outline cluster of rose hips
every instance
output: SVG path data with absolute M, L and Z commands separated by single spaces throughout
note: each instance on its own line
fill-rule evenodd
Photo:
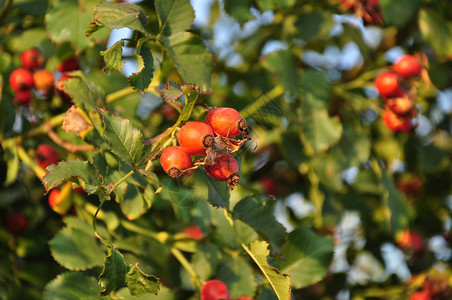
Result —
M 413 119 L 418 113 L 414 100 L 415 95 L 412 86 L 412 82 L 418 78 L 423 68 L 420 61 L 414 55 L 404 55 L 393 63 L 393 71 L 386 71 L 379 74 L 375 79 L 374 83 L 380 95 L 384 99 L 385 109 L 383 115 L 383 120 L 387 127 L 393 131 L 402 131 L 406 132 L 410 131 L 414 128 L 413 123 Z
M 201 295 L 200 299 L 203 300 L 231 300 L 229 290 L 225 283 L 219 280 L 215 279 L 207 281 L 202 287 L 201 290 Z M 234 300 L 253 300 L 253 299 L 246 297 L 241 297 L 237 299 Z
M 239 180 L 238 170 L 239 170 L 237 161 L 231 154 L 221 150 L 232 151 L 238 150 L 233 146 L 240 145 L 243 140 L 234 140 L 242 134 L 246 138 L 248 129 L 246 122 L 235 109 L 231 108 L 222 107 L 210 110 L 206 117 L 205 122 L 193 121 L 188 122 L 180 128 L 177 137 L 180 146 L 172 146 L 164 150 L 160 158 L 160 162 L 162 167 L 167 174 L 173 178 L 185 177 L 192 175 L 199 166 L 203 165 L 208 176 L 219 181 L 227 181 L 228 187 L 232 189 L 238 184 Z M 191 156 L 205 156 L 194 163 Z
M 14 101 L 22 105 L 28 105 L 32 98 L 33 94 L 33 87 L 43 98 L 47 98 L 52 94 L 54 87 L 54 74 L 51 72 L 43 68 L 45 64 L 45 59 L 41 52 L 37 49 L 33 48 L 22 52 L 20 56 L 21 67 L 12 72 L 9 78 L 9 83 L 15 94 Z M 75 70 L 79 68 L 78 61 L 74 58 L 69 58 L 60 63 L 57 68 L 57 71 L 63 73 Z M 68 76 L 64 75 L 58 80 L 66 80 Z M 61 95 L 61 91 L 55 91 Z

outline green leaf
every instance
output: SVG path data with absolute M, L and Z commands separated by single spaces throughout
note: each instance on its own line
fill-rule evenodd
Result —
M 52 255 L 57 262 L 66 268 L 72 270 L 83 270 L 102 265 L 103 261 L 104 253 L 101 247 L 97 243 L 94 234 L 90 235 L 81 230 L 66 227 L 56 234 L 56 235 L 49 243 Z
M 249 225 L 271 243 L 273 250 L 277 251 L 286 240 L 286 232 L 283 226 L 277 222 L 274 216 L 274 208 L 275 202 L 273 199 L 263 196 L 248 196 L 237 203 L 233 210 L 234 216 L 240 219 Z
M 220 182 L 212 179 L 206 175 L 205 175 L 208 185 L 209 189 L 208 196 L 208 200 L 210 204 L 216 207 L 229 208 L 230 189 L 226 186 L 228 185 L 223 182 Z
M 411 19 L 415 17 L 421 2 L 420 0 L 401 0 L 397 1 L 385 0 L 380 0 L 380 5 L 383 18 L 385 25 L 393 25 L 399 27 L 406 25 Z
M 241 297 L 252 297 L 254 294 L 257 287 L 256 277 L 253 269 L 250 265 L 247 260 L 240 256 L 231 258 L 229 257 L 225 259 L 225 263 L 221 265 L 218 271 L 218 275 L 219 279 L 225 283 L 228 287 L 230 292 L 231 298 L 235 299 Z
M 48 35 L 43 28 L 31 28 L 20 32 L 20 34 L 11 34 L 8 41 L 9 47 L 13 50 L 17 52 L 21 52 L 29 49 L 35 47 L 47 39 L 48 39 Z
M 173 81 L 169 81 L 165 86 L 162 91 L 162 95 L 165 100 L 172 102 L 176 101 L 177 99 L 183 95 L 183 92 L 181 88 L 177 83 Z
M 198 84 L 203 90 L 207 89 L 210 84 L 210 80 L 212 69 L 212 59 L 203 42 L 199 36 L 189 32 L 182 32 L 180 33 L 174 34 L 164 40 L 164 44 L 168 50 L 171 58 L 177 70 L 184 80 L 185 82 Z
M 319 153 L 327 149 L 339 141 L 343 131 L 341 123 L 338 118 L 330 118 L 326 109 L 320 109 L 314 110 L 305 106 L 302 112 L 303 121 L 302 132 L 303 142 L 310 146 L 315 153 Z
M 137 265 L 133 265 L 130 269 L 126 276 L 126 282 L 132 296 L 141 296 L 148 293 L 157 294 L 160 288 L 160 282 L 158 278 L 154 276 L 145 274 L 139 269 Z
M 128 183 L 125 187 L 125 193 L 121 196 L 120 203 L 121 210 L 126 217 L 130 220 L 136 219 L 143 215 L 150 207 L 150 203 L 147 202 L 145 198 L 144 192 L 135 185 Z
M 304 226 L 297 228 L 289 234 L 289 242 L 283 247 L 281 255 L 284 259 L 278 262 L 282 272 L 289 274 L 291 279 L 292 284 L 297 290 L 313 284 L 321 280 L 326 276 L 328 269 L 333 257 L 334 249 L 334 244 L 332 238 L 320 236 L 310 229 Z
M 407 201 L 397 189 L 394 182 L 393 178 L 386 172 L 383 172 L 381 180 L 385 190 L 385 192 L 383 195 L 383 200 L 387 207 L 387 215 L 391 217 L 388 221 L 388 225 L 392 233 L 394 234 L 399 231 L 409 228 L 410 222 L 413 216 L 412 209 L 410 205 Z
M 53 280 L 47 284 L 45 288 L 42 296 L 44 300 L 77 300 L 81 299 L 92 300 L 99 300 L 104 299 L 99 296 L 100 290 L 100 286 L 98 286 L 97 282 L 94 277 L 89 277 L 79 272 L 67 272 L 57 276 L 54 280 Z
M 278 76 L 278 79 L 282 87 L 287 91 L 293 95 L 298 95 L 298 84 L 299 84 L 297 68 L 296 59 L 293 53 L 289 50 L 281 50 L 270 53 L 265 59 L 263 65 Z
M 119 71 L 123 69 L 124 65 L 124 61 L 122 59 L 122 48 L 124 45 L 124 40 L 121 39 L 121 40 L 117 42 L 108 49 L 99 53 L 104 57 L 104 59 L 107 65 L 106 66 L 103 70 L 105 72 Z
M 146 39 L 144 38 L 139 40 L 137 46 L 136 50 L 139 66 L 138 72 L 132 74 L 129 78 L 129 82 L 131 86 L 143 92 L 147 88 L 151 82 L 153 77 L 154 67 L 153 62 L 153 58 L 150 49 L 145 45 Z
M 63 181 L 68 180 L 79 183 L 73 179 L 77 178 L 85 182 L 85 191 L 89 193 L 93 193 L 96 189 L 96 187 L 102 184 L 102 180 L 99 175 L 98 170 L 92 166 L 89 162 L 85 161 L 75 160 L 69 161 L 62 161 L 57 164 L 51 165 L 47 168 L 47 172 L 43 179 L 44 187 L 48 190 L 52 189 L 58 186 Z
M 305 70 L 302 74 L 300 79 L 300 83 L 303 90 L 304 101 L 311 107 L 316 109 L 323 108 L 328 109 L 330 99 L 329 94 L 331 87 L 331 85 L 326 78 L 324 74 L 318 71 L 314 70 Z
M 270 265 L 268 261 L 269 257 L 268 243 L 264 241 L 257 240 L 250 243 L 249 249 L 246 249 L 248 253 L 258 266 L 272 287 L 277 296 L 279 300 L 291 300 L 291 280 L 289 275 L 283 274 L 276 268 Z
M 6 177 L 3 184 L 5 187 L 15 182 L 19 173 L 19 157 L 18 157 L 16 141 L 13 139 L 7 139 L 2 142 L 1 146 L 4 152 L 4 159 L 7 164 L 6 173 Z
M 122 28 L 126 27 L 140 32 L 146 35 L 147 33 L 145 28 L 148 22 L 146 14 L 144 10 L 140 6 L 129 3 L 121 3 L 103 2 L 96 6 L 93 13 L 94 19 L 91 23 L 86 32 L 87 37 L 88 36 L 100 29 L 104 27 L 110 29 Z M 89 23 L 89 20 L 85 25 Z
M 99 111 L 103 117 L 103 121 L 105 125 L 105 135 L 110 144 L 112 152 L 116 154 L 122 161 L 133 167 L 137 166 L 140 164 L 144 149 L 143 136 L 140 130 L 135 127 L 130 120 L 117 116 L 112 115 L 104 109 L 98 108 Z
M 87 80 L 82 72 L 72 72 L 70 76 L 74 76 L 62 82 L 58 82 L 57 85 L 58 88 L 64 90 L 68 94 L 69 94 L 72 100 L 76 105 L 80 107 L 84 107 L 91 111 L 96 111 L 96 107 L 99 106 L 99 101 L 101 98 L 100 92 L 96 88 L 96 87 Z
M 285 8 L 293 6 L 296 2 L 296 0 L 275 0 L 277 4 L 278 4 L 280 8 Z
M 251 15 L 250 10 L 251 0 L 227 0 L 229 1 L 225 1 L 224 6 L 226 12 L 237 20 L 242 25 L 246 22 L 251 19 Z
M 192 257 L 191 263 L 197 275 L 203 280 L 207 280 L 215 274 L 219 261 L 219 252 L 216 246 L 212 244 L 208 244 L 206 245 L 202 245 L 197 248 L 196 251 Z
M 193 23 L 195 15 L 192 7 L 189 0 L 156 0 L 155 5 L 158 13 L 160 24 L 160 31 L 163 35 L 168 36 L 180 32 L 187 31 Z
M 311 41 L 317 39 L 323 38 L 328 36 L 331 31 L 331 29 L 335 24 L 335 23 L 331 15 L 331 13 L 322 11 L 323 12 L 315 11 L 310 13 L 302 14 L 298 15 L 297 21 L 295 22 L 296 32 L 295 36 L 302 39 L 306 41 Z
M 92 45 L 96 40 L 105 40 L 108 38 L 109 32 L 105 30 L 96 33 L 88 38 L 84 34 L 84 28 L 89 24 L 92 19 L 92 15 L 95 5 L 100 2 L 97 0 L 56 0 L 52 5 L 45 17 L 46 27 L 51 39 L 57 43 L 68 41 L 72 43 L 76 50 L 82 50 Z
M 418 21 L 420 30 L 424 39 L 431 45 L 437 54 L 443 57 L 448 58 L 452 57 L 452 22 L 446 20 L 436 12 L 430 10 L 422 9 L 419 13 L 419 17 Z
M 99 284 L 104 288 L 101 292 L 101 296 L 105 296 L 118 289 L 127 286 L 125 279 L 130 267 L 125 261 L 123 256 L 118 250 L 114 248 L 108 247 L 107 253 L 107 257 L 105 258 L 103 270 L 102 271 L 98 278 Z

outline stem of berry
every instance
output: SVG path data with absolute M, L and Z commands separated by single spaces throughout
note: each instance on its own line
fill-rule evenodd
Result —
M 20 160 L 25 164 L 32 169 L 36 176 L 41 180 L 43 180 L 42 179 L 46 173 L 47 172 L 40 167 L 36 164 L 36 163 L 28 154 L 20 144 L 18 144 L 17 147 L 18 155 Z
M 181 252 L 181 251 L 174 247 L 171 247 L 171 252 L 173 255 L 179 262 L 182 266 L 189 274 L 191 278 L 191 280 L 195 288 L 195 289 L 200 290 L 204 283 L 205 282 L 201 279 L 200 279 L 189 262 Z

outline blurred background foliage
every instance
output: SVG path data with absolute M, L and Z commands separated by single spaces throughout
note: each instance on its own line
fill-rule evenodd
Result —
M 452 158 L 451 116 L 452 108 L 452 2 L 435 0 L 372 1 L 224 0 L 173 1 L 181 8 L 172 19 L 191 40 L 186 49 L 176 48 L 181 38 L 162 24 L 154 1 L 135 1 L 147 15 L 146 31 L 151 38 L 145 42 L 153 58 L 153 70 L 141 67 L 135 49 L 144 32 L 104 28 L 86 38 L 85 34 L 98 0 L 58 0 L 52 1 L 0 0 L 0 141 L 2 147 L 0 205 L 0 298 L 5 299 L 41 299 L 57 299 L 58 290 L 76 291 L 72 299 L 96 299 L 100 289 L 96 282 L 102 266 L 104 249 L 98 245 L 90 229 L 91 219 L 98 205 L 98 198 L 70 191 L 67 197 L 74 207 L 63 217 L 50 209 L 44 189 L 26 159 L 34 156 L 34 148 L 43 143 L 53 143 L 62 160 L 79 159 L 93 161 L 92 152 L 72 153 L 44 134 L 30 135 L 32 129 L 65 112 L 71 105 L 56 94 L 46 99 L 37 93 L 28 107 L 18 106 L 8 82 L 10 73 L 20 66 L 19 57 L 22 51 L 36 46 L 46 58 L 45 68 L 59 77 L 57 67 L 64 59 L 75 56 L 86 79 L 111 111 L 130 120 L 148 139 L 161 133 L 175 122 L 179 112 L 161 98 L 160 90 L 167 81 L 198 84 L 203 89 L 191 119 L 203 120 L 207 106 L 234 107 L 246 118 L 257 147 L 249 141 L 239 155 L 241 184 L 229 194 L 222 184 L 215 186 L 201 174 L 183 182 L 172 180 L 155 164 L 161 193 L 140 177 L 120 196 L 122 205 L 108 201 L 103 208 L 99 229 L 123 254 L 128 263 L 138 262 L 144 272 L 156 275 L 163 282 L 159 296 L 145 295 L 141 299 L 197 299 L 198 295 L 187 273 L 171 253 L 173 249 L 182 250 L 201 280 L 217 278 L 228 284 L 233 298 L 244 296 L 264 300 L 277 298 L 269 285 L 263 283 L 257 267 L 244 253 L 237 235 L 225 219 L 223 209 L 209 204 L 221 203 L 237 217 L 236 229 L 245 243 L 264 238 L 270 243 L 272 262 L 291 276 L 293 299 L 407 299 L 417 291 L 428 290 L 433 299 L 451 299 L 452 282 L 449 267 L 451 262 Z M 426 72 L 420 78 L 409 83 L 414 94 L 418 115 L 414 118 L 415 128 L 409 132 L 393 132 L 382 122 L 383 102 L 374 86 L 374 78 L 403 55 L 421 53 Z M 184 239 L 169 246 L 153 234 L 164 233 L 175 238 L 187 225 L 198 225 L 204 233 L 204 240 L 196 241 Z M 120 71 L 104 72 L 106 57 L 100 54 L 124 37 Z M 8 224 L 9 215 L 20 211 L 26 218 L 27 226 L 22 232 L 12 232 Z M 128 77 L 137 70 L 150 73 L 152 91 L 139 87 Z M 57 126 L 54 130 L 60 138 L 73 144 L 87 144 L 76 135 Z M 108 167 L 126 170 L 113 154 L 106 153 Z M 124 287 L 109 296 L 114 299 L 134 299 Z M 84 242 L 68 247 L 65 238 Z M 129 84 L 146 91 L 141 93 L 128 89 Z M 418 235 L 417 243 L 412 235 L 402 238 L 405 232 Z M 257 223 L 258 216 L 266 216 L 265 221 Z M 259 215 L 249 214 L 263 208 Z

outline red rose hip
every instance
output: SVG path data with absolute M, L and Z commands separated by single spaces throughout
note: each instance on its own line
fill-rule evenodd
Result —
M 239 176 L 238 172 L 239 168 L 236 160 L 231 154 L 224 152 L 220 151 L 216 151 L 216 157 L 213 164 L 204 166 L 206 172 L 208 176 L 216 180 L 221 181 L 227 181 L 228 187 L 231 189 L 238 185 L 239 180 Z
M 420 63 L 418 59 L 411 55 L 404 55 L 395 62 L 393 66 L 395 72 L 401 76 L 405 77 L 406 78 L 414 77 L 419 75 L 422 69 L 421 63 Z
M 412 130 L 413 126 L 411 118 L 411 116 L 399 116 L 393 112 L 388 108 L 386 108 L 383 114 L 383 120 L 386 126 L 391 130 L 395 132 L 400 131 L 402 131 L 407 132 Z
M 398 75 L 394 72 L 389 71 L 385 71 L 385 72 L 379 74 L 375 79 L 375 85 L 381 97 L 391 97 L 397 95 L 399 92 L 399 88 Z
M 62 61 L 57 67 L 57 71 L 61 72 L 61 73 L 73 71 L 77 70 L 80 68 L 78 60 L 74 57 L 70 57 Z
M 192 171 L 185 171 L 193 166 L 192 161 L 190 155 L 185 152 L 181 147 L 177 146 L 172 146 L 165 149 L 162 154 L 160 160 L 161 165 L 164 170 L 170 177 L 175 178 L 183 176 L 188 176 L 192 174 Z
M 31 100 L 32 96 L 32 91 L 30 90 L 19 91 L 21 90 L 17 91 L 14 97 L 14 101 L 20 104 L 21 105 L 28 105 Z
M 187 123 L 183 126 L 180 129 L 177 137 L 180 145 L 183 150 L 190 155 L 199 156 L 205 155 L 206 151 L 205 150 L 211 146 L 214 140 L 214 132 L 211 127 L 207 124 L 202 122 L 192 121 Z
M 59 161 L 59 157 L 58 153 L 54 148 L 54 147 L 48 144 L 41 144 L 36 150 L 36 157 L 37 163 L 41 168 L 46 169 L 49 165 L 57 163 Z
M 33 87 L 33 77 L 32 73 L 28 70 L 24 68 L 18 68 L 12 72 L 9 78 L 9 82 L 11 87 L 14 91 L 18 91 L 29 90 Z
M 210 280 L 208 281 L 202 286 L 201 291 L 201 300 L 211 300 L 230 299 L 230 293 L 228 288 L 224 282 L 214 279 L 216 280 Z
M 213 129 L 216 134 L 226 137 L 230 138 L 234 138 L 241 134 L 242 132 L 246 132 L 248 128 L 245 120 L 241 118 L 241 117 L 238 111 L 232 108 L 222 107 L 211 110 L 206 117 L 205 122 Z
M 432 299 L 429 293 L 425 291 L 419 291 L 415 293 L 410 297 L 410 300 L 430 300 Z
M 203 233 L 199 226 L 193 225 L 191 225 L 193 226 L 188 226 L 184 228 L 182 232 L 187 236 L 196 240 L 198 240 L 202 238 L 203 237 Z
M 46 93 L 48 93 L 52 88 L 54 84 L 54 78 L 53 73 L 47 70 L 37 70 L 33 75 L 33 80 L 36 90 Z
M 39 50 L 33 48 L 22 52 L 20 56 L 20 60 L 21 64 L 23 67 L 31 70 L 35 70 L 43 67 L 45 62 L 45 58 L 44 57 Z

